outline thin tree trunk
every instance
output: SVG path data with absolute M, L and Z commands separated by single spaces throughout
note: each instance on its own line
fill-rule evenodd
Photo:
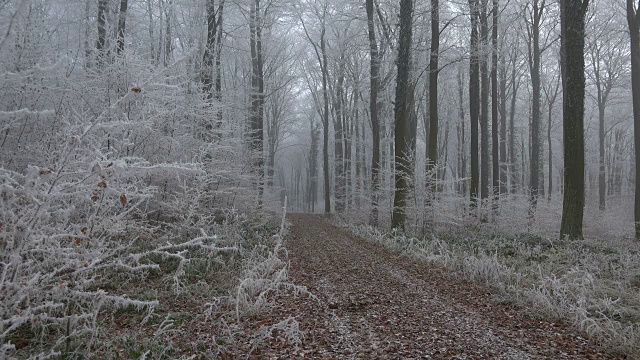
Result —
M 492 57 L 491 78 L 492 90 L 491 88 L 492 97 L 491 101 L 492 105 L 492 111 L 491 115 L 492 121 L 492 159 L 493 163 L 492 170 L 492 184 L 493 204 L 493 208 L 497 210 L 498 204 L 498 196 L 500 188 L 500 166 L 499 149 L 498 126 L 498 79 L 497 74 L 498 52 L 498 0 L 493 0 L 492 18 L 493 22 L 492 31 Z
M 478 0 L 469 0 L 471 16 L 471 31 L 470 40 L 471 46 L 469 80 L 469 97 L 471 133 L 470 149 L 471 165 L 470 195 L 471 207 L 477 207 L 478 192 L 479 184 L 478 143 L 478 125 L 480 105 L 479 53 L 479 42 L 478 19 L 479 17 Z
M 459 190 L 462 195 L 466 195 L 466 173 L 465 138 L 465 126 L 464 121 L 465 117 L 464 104 L 464 90 L 462 73 L 462 69 L 461 65 L 458 69 L 458 117 L 459 119 L 457 132 L 458 138 L 458 179 L 462 179 Z
M 324 181 L 324 212 L 328 215 L 331 211 L 330 189 L 329 172 L 330 174 L 329 163 L 328 148 L 329 144 L 328 140 L 329 132 L 329 99 L 327 83 L 328 79 L 328 57 L 326 52 L 325 35 L 326 30 L 324 20 L 324 16 L 326 16 L 326 8 L 323 17 L 322 28 L 321 33 L 320 46 L 322 57 L 322 75 L 323 97 L 323 159 Z
M 500 89 L 500 105 L 499 109 L 500 119 L 500 154 L 499 158 L 500 166 L 500 175 L 499 194 L 508 194 L 507 179 L 508 170 L 507 147 L 507 118 L 506 107 L 507 97 L 506 93 L 507 85 L 507 79 L 506 58 L 504 54 L 504 41 L 503 39 L 502 50 L 500 57 L 500 79 L 499 83 Z
M 333 107 L 335 112 L 334 123 L 334 168 L 335 180 L 334 182 L 335 212 L 342 212 L 345 208 L 345 183 L 344 162 L 346 149 L 344 148 L 343 111 L 344 64 L 342 59 L 340 59 L 335 98 Z
M 369 113 L 371 121 L 372 131 L 372 140 L 373 144 L 371 170 L 371 217 L 370 222 L 372 226 L 378 226 L 378 196 L 380 165 L 380 128 L 377 105 L 378 97 L 378 91 L 380 82 L 379 75 L 379 56 L 375 32 L 373 0 L 366 0 L 367 21 L 370 56 L 370 96 Z
M 539 166 L 540 154 L 540 129 L 540 98 L 541 92 L 540 83 L 540 63 L 541 53 L 539 43 L 541 20 L 545 5 L 545 0 L 540 3 L 536 0 L 533 3 L 531 29 L 528 28 L 532 43 L 530 43 L 529 60 L 532 88 L 532 102 L 531 137 L 530 160 L 530 203 L 532 213 L 536 206 L 538 198 L 540 165 Z
M 511 74 L 512 91 L 511 96 L 509 120 L 509 150 L 510 182 L 510 191 L 513 195 L 516 192 L 518 180 L 516 152 L 515 141 L 515 114 L 517 94 L 519 87 L 519 78 L 517 78 L 517 49 L 519 45 L 518 37 L 512 54 L 512 60 L 513 64 Z M 524 169 L 520 170 L 524 172 Z
M 488 0 L 481 0 L 480 18 L 481 30 L 481 56 L 480 63 L 481 95 L 480 101 L 481 109 L 480 119 L 481 141 L 481 167 L 480 165 L 481 198 L 484 202 L 488 198 L 491 187 L 489 180 L 489 88 L 488 57 L 489 43 L 489 33 L 487 9 L 488 5 Z

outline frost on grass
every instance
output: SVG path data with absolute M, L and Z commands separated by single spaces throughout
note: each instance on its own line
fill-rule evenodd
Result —
M 357 214 L 337 220 L 339 225 L 364 238 L 375 242 L 403 255 L 437 263 L 453 270 L 469 279 L 491 287 L 525 305 L 530 305 L 549 315 L 567 320 L 592 337 L 601 341 L 615 351 L 627 354 L 640 354 L 640 318 L 638 292 L 638 275 L 640 271 L 640 246 L 632 240 L 610 234 L 609 240 L 588 239 L 579 241 L 553 240 L 545 222 L 535 222 L 528 234 L 520 232 L 527 229 L 526 216 L 518 217 L 519 214 L 526 214 L 526 204 L 518 208 L 518 201 L 513 199 L 505 205 L 500 218 L 493 223 L 479 224 L 477 218 L 467 218 L 463 215 L 453 222 L 450 214 L 456 213 L 455 206 L 445 200 L 433 206 L 428 234 L 423 236 L 411 236 L 411 231 L 402 234 L 393 230 L 385 231 L 362 224 L 367 219 L 359 219 Z M 541 207 L 550 207 L 549 211 L 554 209 L 554 204 L 542 204 Z M 422 232 L 421 226 L 415 226 L 414 233 Z M 600 219 L 593 228 L 604 222 Z M 618 222 L 612 218 L 613 225 Z

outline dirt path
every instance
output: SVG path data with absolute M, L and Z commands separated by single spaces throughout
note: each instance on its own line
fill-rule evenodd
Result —
M 306 286 L 319 300 L 311 300 L 308 296 L 280 295 L 273 310 L 262 320 L 272 323 L 291 317 L 295 318 L 305 339 L 297 349 L 281 339 L 286 335 L 275 333 L 251 354 L 258 358 L 380 359 L 435 358 L 488 359 L 582 359 L 606 358 L 596 347 L 564 325 L 538 319 L 511 305 L 496 304 L 486 290 L 456 278 L 447 271 L 432 265 L 399 257 L 376 245 L 357 238 L 316 216 L 299 214 L 289 216 L 292 226 L 292 239 L 287 246 L 291 263 L 290 276 L 296 284 Z

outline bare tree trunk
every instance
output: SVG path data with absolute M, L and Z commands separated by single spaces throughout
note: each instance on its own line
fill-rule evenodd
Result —
M 549 88 L 545 88 L 545 94 L 548 106 L 548 121 L 547 132 L 548 154 L 548 191 L 547 198 L 550 202 L 553 189 L 553 152 L 551 132 L 552 126 L 552 121 L 553 107 L 559 93 L 560 85 L 560 77 L 556 77 L 556 84 L 549 84 Z
M 371 217 L 370 221 L 372 226 L 377 226 L 378 222 L 378 196 L 380 165 L 380 126 L 378 118 L 378 111 L 377 107 L 379 84 L 380 84 L 379 73 L 379 65 L 380 67 L 378 48 L 376 39 L 373 9 L 373 0 L 366 0 L 367 20 L 370 56 L 370 101 L 369 112 L 372 128 L 373 151 L 372 155 L 371 172 Z
M 489 113 L 489 81 L 488 66 L 489 34 L 487 9 L 488 5 L 488 0 L 480 0 L 481 4 L 480 14 L 481 36 L 481 51 L 480 68 L 481 90 L 480 106 L 481 108 L 480 118 L 481 142 L 481 164 L 480 168 L 481 198 L 484 202 L 488 198 L 491 187 L 489 180 Z
M 117 34 L 117 55 L 121 55 L 124 50 L 125 38 L 126 16 L 128 4 L 128 0 L 121 0 L 120 5 L 118 25 Z
M 478 192 L 479 184 L 478 149 L 478 125 L 480 105 L 480 90 L 479 67 L 479 55 L 480 57 L 478 23 L 479 13 L 478 4 L 479 0 L 469 0 L 471 16 L 471 33 L 470 40 L 471 44 L 470 65 L 469 77 L 470 111 L 471 137 L 470 147 L 471 167 L 470 196 L 471 206 L 477 207 Z
M 343 114 L 344 110 L 343 105 L 344 67 L 343 59 L 339 59 L 340 63 L 338 66 L 338 77 L 333 109 L 335 113 L 334 122 L 334 168 L 335 180 L 334 184 L 335 188 L 334 192 L 335 210 L 337 212 L 342 212 L 345 208 L 345 184 L 344 161 L 346 149 L 344 147 Z
M 406 205 L 409 188 L 407 181 L 407 175 L 410 171 L 411 163 L 408 157 L 410 148 L 410 127 L 409 110 L 407 104 L 411 89 L 409 80 L 412 37 L 412 20 L 413 4 L 412 0 L 400 0 L 400 25 L 398 41 L 397 75 L 396 82 L 395 107 L 395 190 L 391 227 L 404 230 L 406 218 Z
M 627 10 L 627 18 L 630 35 L 631 58 L 632 88 L 634 128 L 635 167 L 635 204 L 634 208 L 635 212 L 634 218 L 635 224 L 635 238 L 640 241 L 640 163 L 639 165 L 640 157 L 640 11 L 640 1 L 634 9 L 634 4 L 633 0 L 626 0 Z
M 328 152 L 329 120 L 329 103 L 327 83 L 328 79 L 328 63 L 325 40 L 325 31 L 326 31 L 324 19 L 326 15 L 326 6 L 325 9 L 325 13 L 323 16 L 320 46 L 322 57 L 322 80 L 324 105 L 323 110 L 323 159 L 324 181 L 324 212 L 327 214 L 331 212 L 330 190 L 329 171 L 330 173 L 329 164 Z
M 492 19 L 492 57 L 491 78 L 492 90 L 491 88 L 492 97 L 491 101 L 492 105 L 492 111 L 491 115 L 492 121 L 492 158 L 493 162 L 492 171 L 492 185 L 493 205 L 494 211 L 498 206 L 498 196 L 500 188 L 500 165 L 499 150 L 498 127 L 498 79 L 497 74 L 498 52 L 498 0 L 493 0 Z
M 353 124 L 354 128 L 353 130 L 355 137 L 355 181 L 353 194 L 354 196 L 354 205 L 356 209 L 361 209 L 361 196 L 363 191 L 363 187 L 361 182 L 363 170 L 361 159 L 363 149 L 362 148 L 362 143 L 360 137 L 360 131 L 359 106 L 358 101 L 360 94 L 359 86 L 358 82 L 355 82 L 354 97 L 354 115 Z
M 203 92 L 206 96 L 207 100 L 210 101 L 213 99 L 213 94 L 211 90 L 213 86 L 212 72 L 217 28 L 215 7 L 214 0 L 208 0 L 207 7 L 207 38 L 202 63 L 203 70 L 201 78 L 203 86 Z M 251 16 L 251 38 L 252 64 L 252 68 L 256 65 L 253 64 L 255 35 L 253 27 L 255 26 L 254 14 Z M 251 14 L 255 13 L 255 4 L 252 3 L 251 8 Z M 255 86 L 254 81 L 252 77 L 252 86 Z M 207 128 L 211 128 L 210 124 L 207 124 Z
M 565 95 L 563 99 L 564 178 L 563 212 L 560 233 L 560 238 L 583 239 L 582 227 L 585 200 L 584 193 L 584 96 L 585 92 L 584 55 L 585 29 L 585 16 L 588 5 L 588 0 L 562 0 L 561 5 L 561 38 L 563 77 L 563 91 Z
M 167 8 L 166 6 L 165 11 L 165 41 L 164 66 L 166 67 L 170 65 L 172 60 L 173 40 L 171 25 L 171 20 L 173 16 L 173 0 L 168 0 Z
M 517 49 L 519 45 L 518 37 L 512 54 L 512 64 L 511 79 L 512 89 L 510 106 L 509 125 L 509 153 L 510 179 L 510 191 L 512 194 L 516 192 L 516 185 L 518 182 L 518 174 L 516 170 L 517 163 L 515 141 L 515 114 L 517 95 L 519 84 L 519 79 L 517 76 Z M 524 169 L 520 170 L 524 172 Z
M 532 213 L 537 204 L 539 188 L 539 179 L 540 167 L 539 163 L 540 157 L 540 129 L 540 97 L 541 93 L 540 82 L 540 64 L 541 54 L 539 42 L 541 22 L 542 15 L 545 7 L 545 0 L 539 3 L 539 0 L 534 0 L 532 5 L 531 24 L 527 29 L 530 40 L 529 45 L 529 63 L 532 87 L 532 106 L 530 162 L 530 204 Z
M 260 206 L 262 201 L 264 170 L 263 145 L 264 93 L 262 50 L 261 27 L 262 29 L 261 18 L 260 0 L 255 0 L 251 2 L 250 17 L 250 39 L 252 70 L 251 81 L 251 111 L 250 115 L 251 121 L 251 147 L 255 161 L 254 168 L 258 190 L 258 202 Z M 208 97 L 210 94 L 211 82 L 209 85 L 209 90 Z M 212 45 L 211 52 L 214 49 Z M 212 74 L 209 70 L 209 76 Z
M 430 189 L 431 196 L 435 196 L 436 188 L 436 178 L 434 170 L 438 162 L 438 127 L 439 123 L 438 114 L 438 86 L 439 64 L 440 31 L 439 18 L 439 0 L 431 0 L 431 47 L 429 63 L 429 124 L 428 128 L 429 130 L 427 152 L 426 156 L 425 189 Z
M 147 0 L 147 10 L 149 18 L 149 38 L 151 63 L 154 63 L 155 59 L 154 33 L 153 18 L 153 0 Z
M 215 98 L 218 102 L 218 108 L 216 114 L 216 128 L 219 129 L 222 125 L 222 108 L 221 104 L 222 100 L 222 85 L 221 78 L 222 70 L 221 61 L 222 45 L 223 23 L 223 13 L 225 0 L 221 0 L 218 7 L 217 15 L 217 37 L 216 44 L 215 67 L 216 78 L 215 81 Z M 219 132 L 217 136 L 220 136 Z
M 97 60 L 99 68 L 103 65 L 106 55 L 106 17 L 108 2 L 108 0 L 98 0 L 98 4 L 97 27 L 98 35 L 96 45 L 97 54 L 98 60 Z
M 457 81 L 458 83 L 458 117 L 459 119 L 457 129 L 458 151 L 458 179 L 462 179 L 459 190 L 462 195 L 466 195 L 466 167 L 465 144 L 464 103 L 464 89 L 461 65 L 458 69 Z
M 500 103 L 499 107 L 500 123 L 500 154 L 499 158 L 500 166 L 500 173 L 499 177 L 500 181 L 499 190 L 500 194 L 508 194 L 507 179 L 508 170 L 507 147 L 507 117 L 506 108 L 507 96 L 506 92 L 507 86 L 507 77 L 506 58 L 504 54 L 504 39 L 501 46 L 502 50 L 500 56 L 500 78 L 499 82 L 500 90 Z

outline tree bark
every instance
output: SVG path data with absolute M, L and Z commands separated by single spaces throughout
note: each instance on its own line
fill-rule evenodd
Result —
M 410 88 L 409 81 L 410 65 L 410 52 L 412 44 L 412 18 L 413 4 L 412 0 L 400 0 L 400 25 L 398 41 L 397 75 L 396 82 L 395 107 L 394 111 L 395 115 L 395 148 L 394 152 L 395 162 L 395 189 L 391 227 L 404 230 L 406 218 L 406 204 L 408 195 L 409 187 L 407 180 L 407 174 L 410 173 L 411 162 L 408 157 L 410 148 L 410 141 L 409 126 L 410 128 L 409 110 L 407 106 Z
M 371 167 L 371 215 L 370 222 L 372 226 L 378 226 L 378 195 L 380 164 L 380 127 L 378 117 L 377 100 L 378 102 L 379 76 L 379 55 L 375 32 L 373 0 L 366 0 L 366 6 L 370 59 L 370 94 L 369 115 L 371 120 L 373 149 Z
M 343 59 L 339 59 L 338 75 L 335 98 L 333 107 L 335 115 L 334 120 L 334 172 L 335 178 L 334 185 L 335 187 L 334 192 L 335 212 L 342 212 L 345 208 L 345 182 L 344 162 L 346 150 L 344 146 L 343 115 L 344 67 Z
M 463 85 L 462 68 L 459 66 L 457 79 L 458 85 L 458 118 L 459 118 L 457 130 L 458 148 L 458 179 L 462 179 L 459 190 L 461 194 L 466 195 L 466 168 L 465 143 L 465 126 L 464 121 L 465 117 L 464 106 L 464 92 Z
M 323 17 L 320 43 L 320 47 L 322 56 L 322 75 L 323 97 L 323 153 L 324 187 L 324 212 L 327 214 L 331 212 L 330 188 L 329 173 L 328 145 L 329 127 L 329 99 L 327 83 L 328 79 L 327 58 L 325 39 L 326 30 L 324 20 L 325 13 Z
M 492 182 L 493 208 L 497 210 L 498 202 L 498 196 L 500 188 L 500 161 L 499 152 L 498 123 L 498 79 L 497 74 L 498 52 L 498 0 L 493 0 L 492 19 L 492 57 L 491 78 L 492 90 L 491 88 L 492 97 L 491 101 L 492 107 L 491 120 L 492 118 L 492 159 L 493 163 L 492 170 Z
M 124 50 L 125 38 L 126 16 L 128 4 L 128 0 L 121 0 L 120 5 L 118 25 L 117 32 L 117 55 L 121 55 Z
M 500 106 L 499 110 L 500 120 L 500 154 L 499 158 L 500 164 L 500 173 L 499 177 L 500 181 L 499 188 L 499 194 L 508 194 L 507 179 L 508 170 L 507 145 L 507 116 L 506 109 L 507 95 L 506 91 L 507 87 L 507 79 L 506 58 L 504 54 L 504 39 L 501 48 L 502 50 L 500 56 L 500 78 L 499 82 L 500 90 Z
M 471 15 L 470 56 L 469 86 L 470 126 L 471 135 L 470 148 L 471 177 L 470 184 L 470 197 L 471 207 L 477 207 L 479 185 L 478 142 L 478 127 L 480 103 L 479 52 L 479 40 L 478 22 L 479 14 L 478 4 L 479 0 L 469 0 L 470 11 Z
M 563 73 L 563 98 L 564 182 L 563 211 L 560 233 L 560 238 L 583 239 L 583 214 L 585 198 L 584 193 L 584 167 L 585 163 L 584 150 L 584 106 L 585 84 L 584 48 L 585 38 L 585 16 L 588 5 L 588 0 L 561 0 L 561 45 Z
M 531 27 L 527 29 L 529 33 L 530 40 L 529 45 L 529 63 L 532 87 L 532 107 L 531 130 L 530 167 L 530 205 L 533 212 L 537 204 L 539 190 L 540 156 L 540 100 L 541 92 L 540 69 L 541 53 L 539 41 L 542 15 L 545 7 L 545 0 L 539 3 L 539 0 L 533 0 L 531 19 Z
M 214 0 L 208 0 L 207 5 L 207 37 L 205 49 L 203 55 L 203 68 L 202 76 L 203 92 L 209 102 L 213 99 L 213 95 L 212 91 L 213 83 L 212 73 L 215 48 L 217 26 L 216 19 L 215 3 Z M 254 13 L 256 4 L 252 3 L 251 8 L 250 28 L 251 44 L 252 70 L 254 66 L 254 50 L 255 35 L 253 27 L 255 27 Z M 255 86 L 253 77 L 252 79 L 252 87 Z
M 515 114 L 517 94 L 519 87 L 519 77 L 517 77 L 517 54 L 520 41 L 516 40 L 516 44 L 514 47 L 512 55 L 512 63 L 511 80 L 512 88 L 509 119 L 509 154 L 510 180 L 510 191 L 513 195 L 516 191 L 516 185 L 518 181 L 517 165 L 515 141 Z
M 481 193 L 481 198 L 484 202 L 488 198 L 491 187 L 489 180 L 489 88 L 488 57 L 489 49 L 489 33 L 487 9 L 488 5 L 488 0 L 480 0 L 481 4 L 480 15 L 481 34 L 480 69 L 481 91 L 480 104 L 481 111 L 480 116 L 481 158 L 480 171 Z
M 635 236 L 636 240 L 640 240 L 640 163 L 640 70 L 640 12 L 637 10 L 640 9 L 640 0 L 634 10 L 634 4 L 633 0 L 626 0 L 627 19 L 630 35 L 631 63 L 632 96 L 633 108 L 634 130 L 635 166 L 635 202 L 634 206 Z
M 434 196 L 436 191 L 436 180 L 435 171 L 438 161 L 438 128 L 439 124 L 438 113 L 438 91 L 439 59 L 440 34 L 439 15 L 439 0 L 431 0 L 431 47 L 429 63 L 429 124 L 428 128 L 429 130 L 427 152 L 426 157 L 427 161 L 426 166 L 425 180 L 426 189 L 429 189 L 431 196 Z
M 263 145 L 264 137 L 263 130 L 264 108 L 264 93 L 263 66 L 261 28 L 262 28 L 261 17 L 260 0 L 254 0 L 251 5 L 250 14 L 250 39 L 252 70 L 251 81 L 251 111 L 250 116 L 251 122 L 251 148 L 253 152 L 254 161 L 254 168 L 258 190 L 258 202 L 260 206 L 262 201 L 264 170 Z M 211 84 L 209 84 L 209 89 L 208 98 L 211 93 Z M 209 77 L 212 71 L 209 71 Z M 215 48 L 211 47 L 211 51 Z
M 106 55 L 106 17 L 108 2 L 108 0 L 98 0 L 98 4 L 97 27 L 98 35 L 97 39 L 96 46 L 98 61 L 97 60 L 99 68 L 103 65 Z

